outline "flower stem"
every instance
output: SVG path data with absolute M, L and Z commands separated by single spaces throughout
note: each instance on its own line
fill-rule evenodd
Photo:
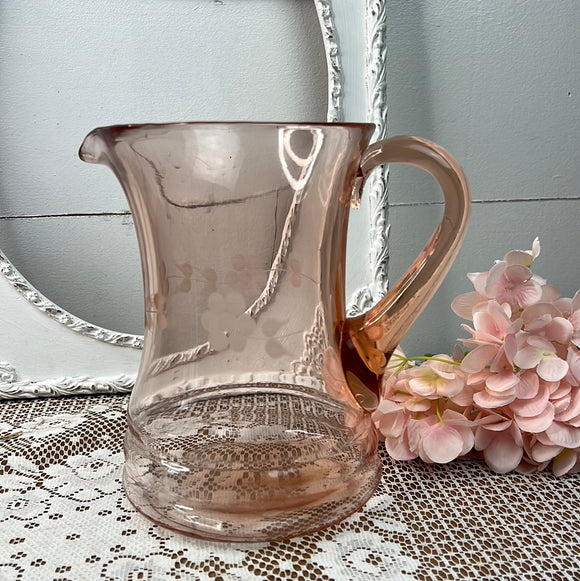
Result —
M 457 366 L 461 365 L 461 362 L 457 361 L 439 358 L 432 356 L 420 356 L 416 357 L 413 357 L 407 358 L 407 361 L 421 360 L 424 361 L 432 361 L 444 363 Z
M 429 361 L 440 362 L 446 364 L 457 366 L 461 365 L 461 361 L 450 360 L 427 355 L 423 356 L 405 357 L 395 353 L 392 357 L 399 359 L 400 363 L 397 365 L 391 375 L 396 375 L 409 364 L 414 361 Z
M 435 403 L 435 407 L 437 416 L 441 425 L 444 425 L 444 423 L 440 409 L 439 404 L 440 400 L 436 400 Z

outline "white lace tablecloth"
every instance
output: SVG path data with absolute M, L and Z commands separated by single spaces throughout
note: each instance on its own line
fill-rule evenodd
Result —
M 209 543 L 175 534 L 154 525 L 130 507 L 121 489 L 122 443 L 125 426 L 126 395 L 115 395 L 0 402 L 0 580 L 9 580 L 215 580 L 312 580 L 541 579 L 580 579 L 580 495 L 578 475 L 556 479 L 549 473 L 497 476 L 475 461 L 456 462 L 447 466 L 431 466 L 418 462 L 397 463 L 384 456 L 384 474 L 380 487 L 366 507 L 340 524 L 321 532 L 285 542 L 240 545 Z

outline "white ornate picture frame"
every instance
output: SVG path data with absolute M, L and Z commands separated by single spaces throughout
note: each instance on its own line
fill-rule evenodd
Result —
M 0 250 L 0 399 L 25 398 L 48 396 L 125 392 L 130 391 L 134 383 L 141 355 L 143 337 L 109 330 L 78 318 L 47 299 L 23 277 Z M 368 121 L 376 124 L 375 140 L 386 137 L 386 116 L 385 41 L 386 17 L 384 0 L 367 0 L 355 3 L 350 0 L 314 0 L 319 19 L 327 59 L 328 75 L 328 121 Z M 368 280 L 369 284 L 355 289 L 352 294 L 350 314 L 363 311 L 385 293 L 387 287 L 388 239 L 387 168 L 376 172 L 367 183 L 364 206 L 355 220 L 363 224 L 369 250 L 368 261 L 357 260 L 351 280 Z

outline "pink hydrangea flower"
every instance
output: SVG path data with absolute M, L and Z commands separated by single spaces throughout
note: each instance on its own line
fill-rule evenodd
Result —
M 448 355 L 437 355 L 431 361 L 426 361 L 423 365 L 415 367 L 409 370 L 408 375 L 408 382 L 409 388 L 412 394 L 430 399 L 435 399 L 441 397 L 452 397 L 458 394 L 462 389 L 465 383 L 465 375 Z
M 533 305 L 542 298 L 542 291 L 541 286 L 537 281 L 533 279 L 532 274 L 529 268 L 517 264 L 509 265 L 503 262 L 499 262 L 491 269 L 487 278 L 486 287 L 486 295 L 496 300 L 501 303 L 507 303 L 516 311 L 522 308 Z
M 536 369 L 538 376 L 546 381 L 559 381 L 565 377 L 569 368 L 568 363 L 557 356 L 556 349 L 552 343 L 546 339 L 536 335 L 524 334 L 520 336 L 521 342 L 514 357 L 514 363 L 522 369 Z
M 450 409 L 445 409 L 440 417 L 429 415 L 417 420 L 411 418 L 407 430 L 410 450 L 415 450 L 422 460 L 428 463 L 447 463 L 466 454 L 472 449 L 474 444 L 473 423 L 461 414 Z
M 461 326 L 472 335 L 472 339 L 461 339 L 462 343 L 472 350 L 466 355 L 461 364 L 462 370 L 469 373 L 478 373 L 498 355 L 507 338 L 520 330 L 522 325 L 521 320 L 511 321 L 511 309 L 508 304 L 501 305 L 493 299 L 474 309 L 473 318 L 474 329 L 465 324 Z
M 522 308 L 534 304 L 543 298 L 543 289 L 545 281 L 531 272 L 530 267 L 535 259 L 539 256 L 541 248 L 538 237 L 533 241 L 532 249 L 527 251 L 513 250 L 507 253 L 502 261 L 497 261 L 489 272 L 469 273 L 467 276 L 474 286 L 476 292 L 466 293 L 458 296 L 451 305 L 454 312 L 463 318 L 471 320 L 473 309 L 491 299 L 495 300 L 501 304 L 506 303 L 510 305 L 515 315 Z
M 560 292 L 529 269 L 540 253 L 540 242 L 535 239 L 530 250 L 511 250 L 487 272 L 470 273 L 468 277 L 474 288 L 473 292 L 460 295 L 452 303 L 453 312 L 473 323 L 462 327 L 471 337 L 460 340 L 467 349 L 467 354 L 456 349 L 453 358 L 441 355 L 407 359 L 400 351 L 392 361 L 383 384 L 382 399 L 372 418 L 384 438 L 387 450 L 395 459 L 406 460 L 419 457 L 426 462 L 447 463 L 473 450 L 481 455 L 491 470 L 502 474 L 510 471 L 533 472 L 551 466 L 555 475 L 580 471 L 580 290 L 571 298 L 561 297 Z
M 387 451 L 396 459 L 406 460 L 420 457 L 424 462 L 446 463 L 473 450 L 481 455 L 490 469 L 501 474 L 511 471 L 532 472 L 551 466 L 555 475 L 580 471 L 580 290 L 571 298 L 561 297 L 560 292 L 531 271 L 530 267 L 540 253 L 540 242 L 535 238 L 531 250 L 509 252 L 488 271 L 468 274 L 475 291 L 461 295 L 452 302 L 453 311 L 473 324 L 462 326 L 471 337 L 460 340 L 467 349 L 466 354 L 456 348 L 453 358 L 444 355 L 410 358 L 399 352 L 391 363 L 383 385 L 382 399 L 372 418 L 384 438 Z
M 562 315 L 564 314 L 552 303 L 538 303 L 522 311 L 521 318 L 524 326 L 527 332 L 543 337 L 548 340 L 563 345 L 567 344 L 572 338 L 574 331 L 573 323 Z

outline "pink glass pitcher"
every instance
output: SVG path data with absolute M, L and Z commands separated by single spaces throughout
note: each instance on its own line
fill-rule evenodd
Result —
M 145 302 L 145 342 L 141 365 L 129 405 L 125 452 L 124 484 L 128 497 L 139 511 L 163 526 L 203 538 L 227 541 L 254 541 L 280 539 L 320 529 L 356 511 L 371 497 L 381 475 L 376 432 L 370 416 L 378 401 L 381 378 L 390 355 L 438 287 L 457 252 L 465 232 L 469 211 L 469 190 L 458 163 L 437 145 L 413 137 L 398 137 L 367 146 L 374 128 L 369 124 L 179 123 L 97 128 L 86 137 L 79 154 L 84 161 L 109 165 L 123 186 L 134 217 L 143 267 Z M 345 316 L 345 257 L 349 210 L 357 206 L 364 179 L 376 165 L 398 162 L 410 164 L 432 173 L 445 194 L 444 217 L 422 253 L 395 287 L 365 314 L 351 318 Z

